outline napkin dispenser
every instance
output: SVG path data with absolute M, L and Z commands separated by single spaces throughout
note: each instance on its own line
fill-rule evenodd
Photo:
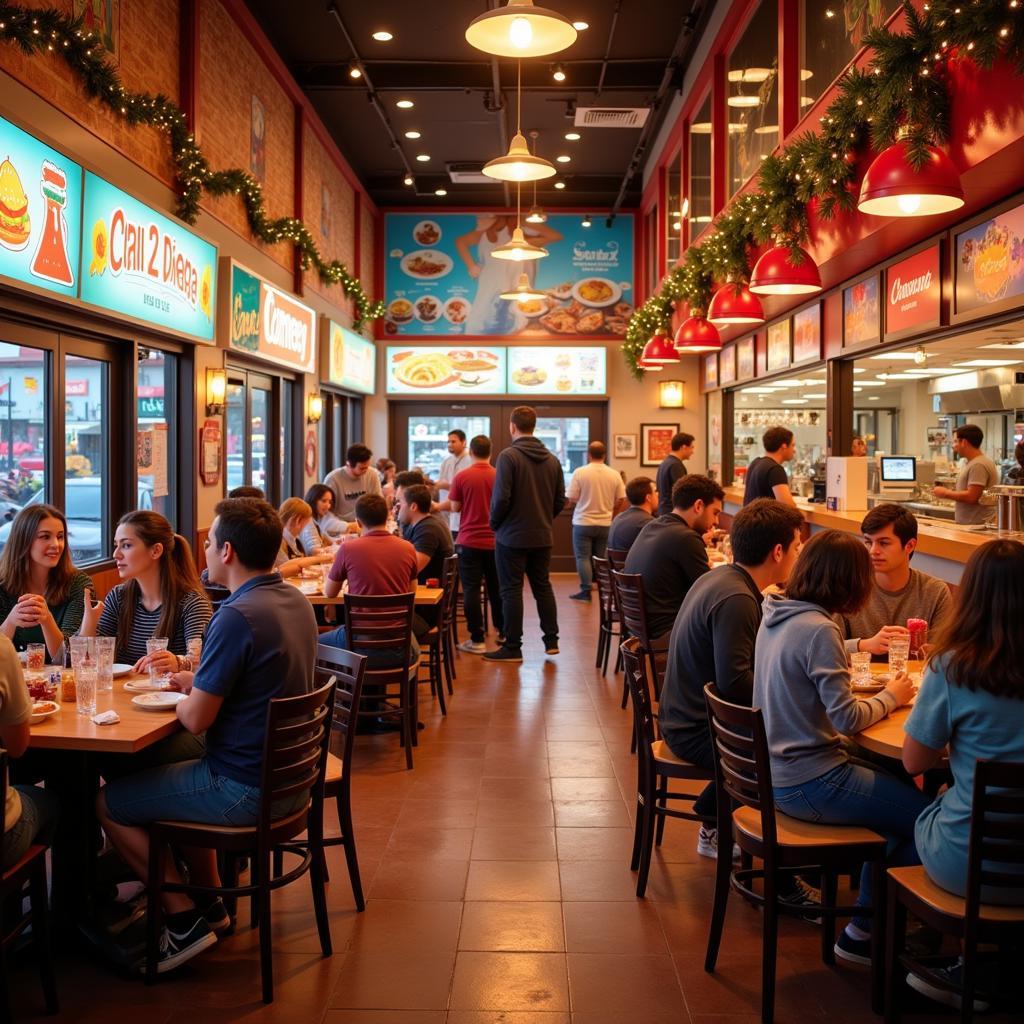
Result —
M 826 508 L 831 511 L 867 511 L 867 494 L 868 460 L 863 457 L 849 457 L 829 456 L 826 465 Z

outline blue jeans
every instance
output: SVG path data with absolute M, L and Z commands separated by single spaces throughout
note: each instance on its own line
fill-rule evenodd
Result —
M 575 560 L 582 591 L 590 591 L 593 583 L 591 556 L 602 558 L 606 557 L 607 543 L 610 527 L 600 526 L 572 525 L 572 538 Z
M 863 761 L 852 759 L 815 779 L 788 787 L 773 787 L 776 809 L 790 816 L 805 821 L 866 827 L 878 832 L 888 839 L 887 864 L 891 866 L 907 866 L 921 863 L 914 842 L 914 826 L 919 815 L 932 801 L 916 788 Z M 856 906 L 871 906 L 871 868 L 864 864 Z M 865 931 L 871 931 L 871 919 L 854 917 L 853 923 Z

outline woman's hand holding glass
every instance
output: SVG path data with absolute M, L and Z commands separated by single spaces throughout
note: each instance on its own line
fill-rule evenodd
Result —
M 137 661 L 133 667 L 134 673 L 144 673 L 152 670 L 159 675 L 165 675 L 178 672 L 179 660 L 177 655 L 168 650 L 161 650 L 144 656 Z
M 895 639 L 905 639 L 909 637 L 909 631 L 904 626 L 883 626 L 873 637 L 860 639 L 859 650 L 881 655 L 887 653 L 891 642 Z

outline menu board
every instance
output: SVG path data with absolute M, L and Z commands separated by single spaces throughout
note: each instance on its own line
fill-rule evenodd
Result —
M 935 244 L 887 268 L 885 272 L 886 290 L 885 315 L 885 340 L 937 327 L 941 318 L 941 287 L 940 246 Z
M 81 254 L 81 298 L 93 304 L 208 341 L 213 341 L 217 250 L 177 222 L 157 212 L 88 171 L 85 176 L 84 230 L 91 243 Z
M 333 321 L 328 321 L 328 363 L 325 378 L 332 384 L 360 393 L 373 394 L 375 389 L 376 345 Z
M 76 296 L 81 237 L 82 175 L 81 167 L 0 117 L 0 242 L 0 275 L 66 295 Z
M 878 343 L 880 336 L 879 277 L 875 274 L 854 284 L 843 290 L 843 347 L 849 347 Z
M 606 353 L 603 347 L 556 348 L 538 347 L 509 347 L 508 355 L 507 393 L 519 395 L 534 394 L 601 395 L 606 391 Z
M 730 345 L 723 348 L 720 354 L 719 364 L 720 368 L 720 384 L 725 385 L 730 384 L 736 381 L 737 377 L 737 370 L 736 345 Z
M 771 325 L 767 330 L 767 368 L 769 372 L 790 366 L 790 320 L 786 319 Z
M 793 315 L 793 363 L 799 363 L 812 360 L 819 360 L 821 356 L 821 306 L 819 302 Z
M 955 304 L 957 313 L 961 314 L 999 303 L 1004 306 L 1017 305 L 1014 298 L 1024 302 L 1024 204 L 1005 211 L 955 236 Z
M 503 214 L 389 213 L 385 217 L 385 334 L 409 336 L 529 337 L 623 337 L 634 308 L 633 269 L 633 216 L 619 214 L 610 226 L 597 217 L 584 229 L 580 215 L 551 215 L 543 225 L 522 224 L 527 241 L 547 248 L 549 256 L 536 261 L 518 262 L 496 259 L 491 252 L 510 239 L 516 218 Z M 500 294 L 514 289 L 522 273 L 544 297 L 526 302 L 501 299 Z
M 414 349 L 389 346 L 386 350 L 386 390 L 388 394 L 500 394 L 505 392 L 506 376 L 506 351 L 504 347 L 480 348 L 418 347 Z

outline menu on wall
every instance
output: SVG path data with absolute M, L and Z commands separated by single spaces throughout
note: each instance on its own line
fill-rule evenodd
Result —
M 208 341 L 213 341 L 217 249 L 176 222 L 143 204 L 92 173 L 86 171 L 83 223 L 89 246 L 82 248 L 80 274 L 82 299 L 93 304 Z
M 508 351 L 507 382 L 506 392 L 510 394 L 554 394 L 595 395 L 604 394 L 606 389 L 606 353 L 603 347 L 581 348 L 569 347 L 558 349 L 542 347 L 510 347 Z
M 66 295 L 76 296 L 81 236 L 82 168 L 5 120 L 0 118 L 0 236 L 0 274 L 30 284 Z
M 821 306 L 819 302 L 793 315 L 793 363 L 799 363 L 812 360 L 819 360 L 821 356 Z
M 790 366 L 790 320 L 786 319 L 771 325 L 767 330 L 767 371 L 772 371 Z
M 302 372 L 311 373 L 315 371 L 315 312 L 291 295 L 276 288 L 232 262 L 230 277 L 230 299 L 228 341 L 229 347 Z
M 327 349 L 328 359 L 326 378 L 329 382 L 343 388 L 366 394 L 373 394 L 375 389 L 376 347 L 374 343 L 333 321 L 327 321 L 328 339 Z
M 386 350 L 386 390 L 388 394 L 462 394 L 466 393 L 489 394 L 504 394 L 506 385 L 506 351 L 504 347 L 476 348 L 421 347 L 413 349 L 389 346 Z
M 1024 301 L 1024 204 L 1005 211 L 957 235 L 955 241 L 955 310 L 960 315 L 995 303 L 1018 298 Z
M 384 333 L 409 336 L 546 337 L 550 336 L 623 337 L 634 308 L 633 265 L 633 217 L 620 214 L 610 226 L 597 217 L 587 229 L 578 215 L 551 215 L 543 225 L 522 224 L 526 239 L 549 250 L 548 258 L 527 263 L 496 259 L 491 252 L 509 240 L 516 220 L 505 214 L 389 214 L 385 217 L 386 262 L 385 266 L 386 314 Z M 521 273 L 544 297 L 523 302 L 499 298 L 501 293 L 514 290 Z
M 879 277 L 875 274 L 850 286 L 843 290 L 843 346 L 848 347 L 878 343 L 880 336 Z
M 885 308 L 885 339 L 939 326 L 941 311 L 941 290 L 940 247 L 936 244 L 886 268 L 885 274 L 886 287 Z

